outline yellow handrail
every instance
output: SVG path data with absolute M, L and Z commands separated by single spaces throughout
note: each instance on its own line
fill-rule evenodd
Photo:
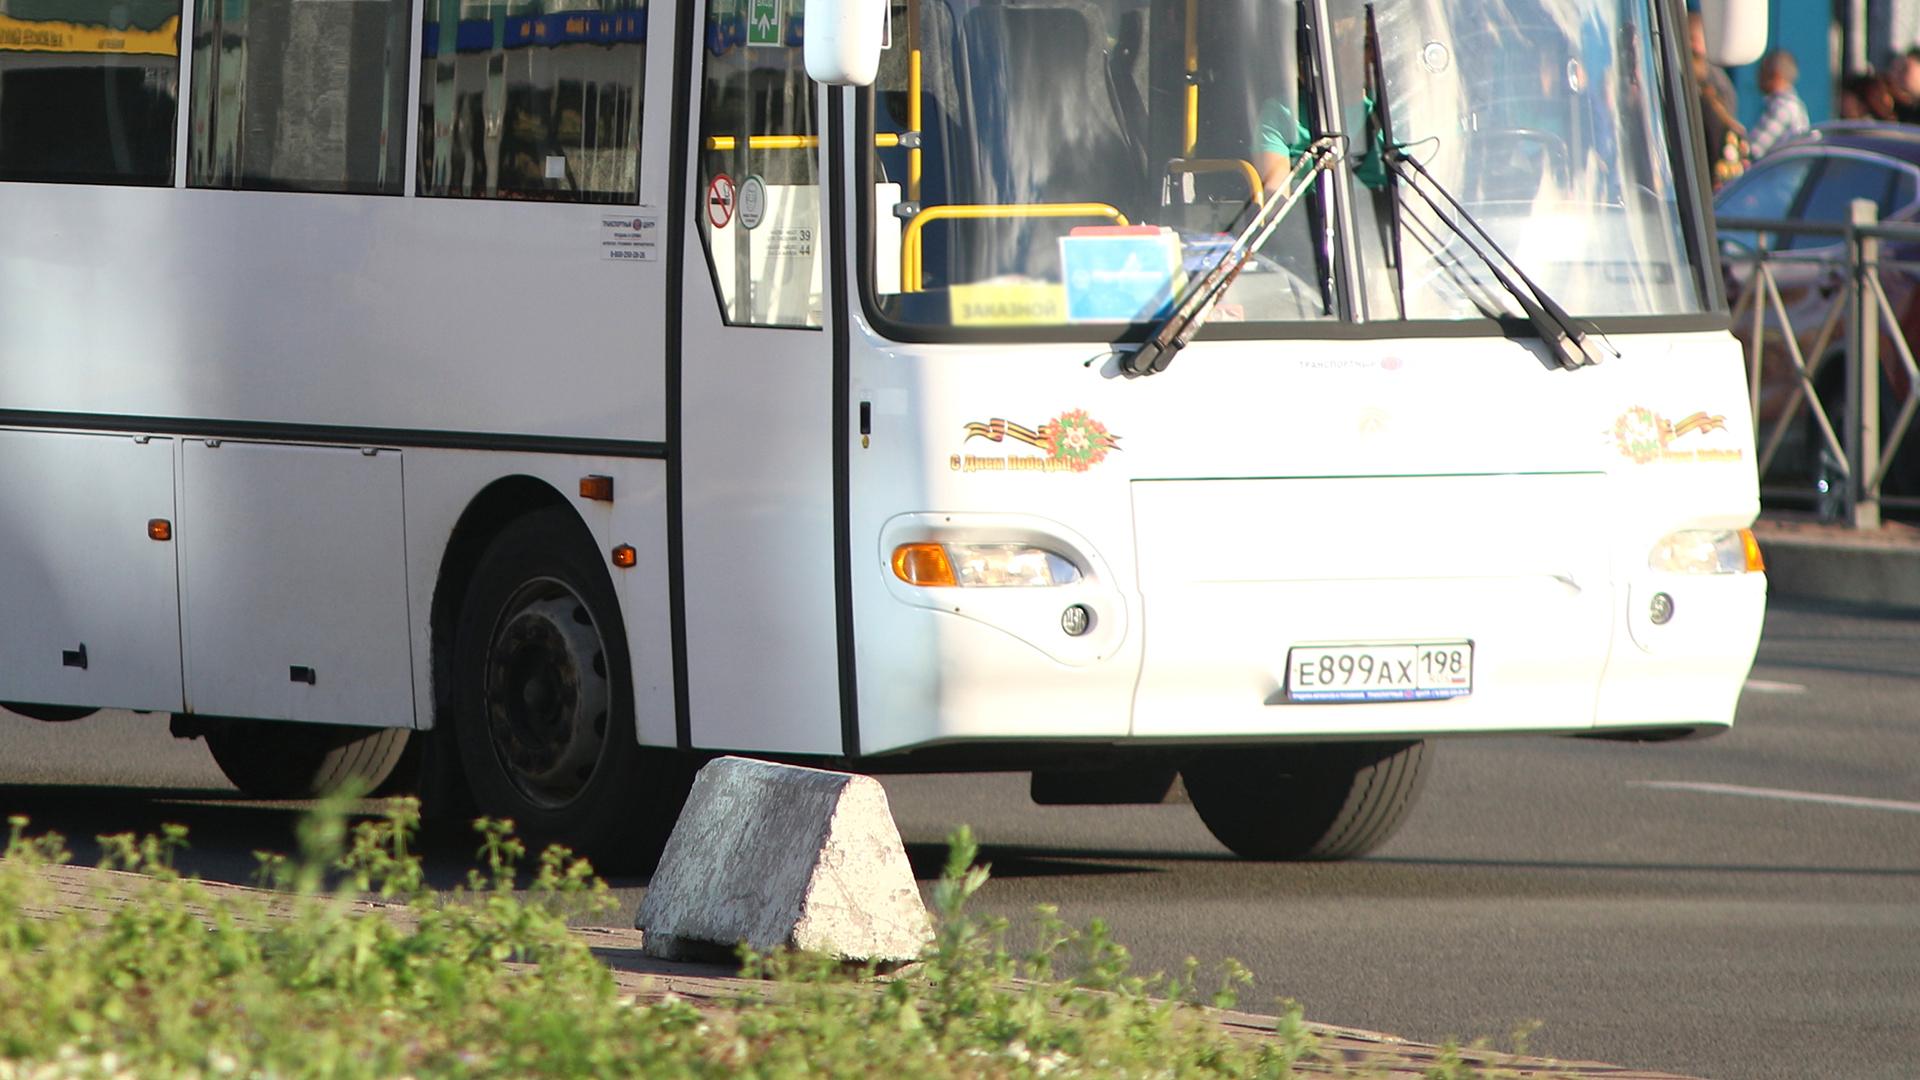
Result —
M 1199 124 L 1199 93 L 1198 0 L 1187 0 L 1185 7 L 1185 119 L 1182 156 L 1191 156 L 1197 143 Z
M 811 149 L 818 147 L 819 135 L 754 135 L 748 137 L 748 148 L 754 150 Z M 732 151 L 738 147 L 738 138 L 733 136 L 709 136 L 706 140 L 706 149 L 710 151 Z M 890 148 L 898 146 L 901 137 L 896 133 L 876 133 L 875 144 L 877 148 Z
M 916 39 L 909 53 L 909 74 L 908 127 L 912 132 L 922 133 L 922 55 Z M 922 148 L 917 142 L 908 152 L 908 200 L 917 202 L 920 198 L 923 168 Z M 917 38 L 917 14 L 910 14 L 909 22 L 910 36 Z M 917 12 L 917 6 L 913 0 L 908 0 L 910 13 Z
M 932 221 L 948 219 L 1005 219 L 1083 217 L 1105 217 L 1120 225 L 1130 224 L 1122 212 L 1108 203 L 1083 203 L 1029 204 L 970 204 L 934 206 L 923 209 L 908 222 L 902 240 L 902 289 L 908 292 L 920 292 L 923 287 L 921 237 L 925 225 Z
M 1175 174 L 1240 173 L 1246 180 L 1255 206 L 1264 202 L 1264 186 L 1258 171 L 1252 163 L 1242 159 L 1174 158 L 1169 161 L 1168 172 Z

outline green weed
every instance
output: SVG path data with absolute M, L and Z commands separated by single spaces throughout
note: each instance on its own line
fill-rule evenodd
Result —
M 1323 1058 L 1297 1006 L 1289 1006 L 1268 1038 L 1232 1037 L 1207 1018 L 1204 1006 L 1230 1007 L 1251 983 L 1246 969 L 1229 962 L 1204 986 L 1192 960 L 1176 975 L 1142 977 L 1103 923 L 1072 929 L 1046 908 L 1026 949 L 1009 948 L 1005 921 L 971 914 L 968 903 L 989 879 L 970 831 L 955 832 L 945 873 L 935 888 L 936 938 L 916 965 L 887 976 L 796 953 L 743 954 L 743 973 L 767 980 L 733 999 L 699 1008 L 669 993 L 649 1002 L 622 995 L 610 973 L 568 929 L 568 920 L 608 914 L 612 900 L 586 864 L 559 847 L 543 852 L 523 878 L 524 849 L 507 822 L 478 821 L 479 865 L 451 896 L 430 890 L 411 844 L 419 818 L 414 802 L 394 801 L 376 819 L 351 822 L 347 796 L 326 801 L 300 824 L 295 856 L 259 855 L 261 893 L 209 888 L 174 869 L 186 832 L 170 825 L 157 836 L 101 837 L 104 866 L 141 875 L 129 885 L 80 905 L 56 894 L 49 869 L 70 857 L 59 836 L 28 836 L 24 819 L 12 818 L 0 871 L 0 1078 L 331 1077 L 750 1077 L 766 1080 L 832 1075 L 926 1078 L 1257 1077 L 1357 1073 Z M 400 917 L 368 908 L 369 896 L 403 907 Z M 1455 1058 L 1434 1075 L 1471 1076 Z

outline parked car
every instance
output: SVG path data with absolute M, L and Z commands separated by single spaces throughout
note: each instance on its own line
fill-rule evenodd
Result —
M 1714 204 L 1717 217 L 1838 225 L 1848 221 L 1854 199 L 1873 200 L 1883 222 L 1920 223 L 1920 126 L 1846 121 L 1823 124 L 1770 152 L 1719 191 Z M 1755 278 L 1754 252 L 1764 246 L 1793 337 L 1814 372 L 1819 398 L 1843 443 L 1849 421 L 1845 398 L 1846 312 L 1822 343 L 1821 334 L 1836 306 L 1844 304 L 1850 267 L 1845 242 L 1837 235 L 1786 234 L 1722 228 L 1719 233 L 1728 295 L 1736 306 Z M 1802 412 L 1762 481 L 1770 490 L 1797 493 L 1802 506 L 1810 498 L 1828 512 L 1838 509 L 1837 488 L 1843 473 L 1808 412 Z M 1770 309 L 1762 354 L 1760 410 L 1762 446 L 1799 385 L 1786 346 L 1786 329 Z M 1879 276 L 1909 346 L 1920 345 L 1920 241 L 1883 241 L 1882 260 L 1915 260 L 1916 266 L 1883 268 Z M 1883 441 L 1912 387 L 1889 334 L 1881 333 Z M 1920 494 L 1920 454 L 1902 445 L 1888 474 L 1884 492 L 1894 496 Z M 1752 320 L 1750 310 L 1732 328 L 1744 347 L 1750 344 Z

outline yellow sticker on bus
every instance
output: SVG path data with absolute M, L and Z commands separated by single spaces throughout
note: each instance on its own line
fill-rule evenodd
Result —
M 0 14 L 0 52 L 34 52 L 80 54 L 113 54 L 178 56 L 179 17 L 175 16 L 156 29 L 117 29 L 102 25 L 76 23 L 54 20 L 26 20 Z
M 951 285 L 950 296 L 952 324 L 963 326 L 1003 326 L 1064 324 L 1067 320 L 1065 288 L 1060 282 L 988 282 Z

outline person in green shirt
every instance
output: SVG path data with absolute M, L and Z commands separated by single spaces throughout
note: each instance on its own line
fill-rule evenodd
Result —
M 1291 171 L 1297 159 L 1311 143 L 1312 137 L 1287 102 L 1275 97 L 1264 100 L 1258 114 L 1254 146 L 1257 167 L 1267 192 L 1277 190 Z M 1349 142 L 1367 141 L 1366 150 L 1353 165 L 1355 175 L 1369 190 L 1381 190 L 1387 185 L 1388 177 L 1384 159 L 1385 136 L 1370 120 L 1374 107 L 1373 96 L 1367 95 L 1350 123 Z M 1369 141 L 1360 133 L 1370 129 L 1373 135 Z

